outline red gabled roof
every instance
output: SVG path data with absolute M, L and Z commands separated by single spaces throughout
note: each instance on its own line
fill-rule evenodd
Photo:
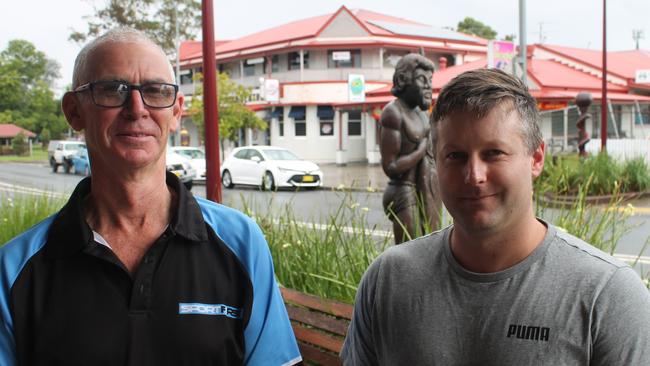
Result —
M 650 69 L 650 51 L 644 50 L 632 50 L 630 51 L 620 51 L 608 52 L 607 59 L 607 64 L 608 72 L 629 79 L 635 79 L 637 69 Z M 566 57 L 583 64 L 600 69 L 602 68 L 602 51 L 552 45 L 541 44 L 535 46 Z
M 340 13 L 347 12 L 370 36 L 401 37 L 416 39 L 424 39 L 428 37 L 398 34 L 399 30 L 390 31 L 372 23 L 373 21 L 408 26 L 429 26 L 424 24 L 404 19 L 361 9 L 350 10 L 343 6 L 335 12 L 328 14 L 295 21 L 248 35 L 228 42 L 223 42 L 215 47 L 215 54 L 223 54 L 271 45 L 276 45 L 311 38 L 316 38 Z M 184 61 L 201 56 L 201 48 L 190 45 L 186 47 L 181 46 L 180 59 Z M 487 41 L 481 38 L 462 34 L 474 40 L 458 41 L 462 43 L 475 43 L 479 45 L 486 45 Z
M 30 131 L 20 127 L 13 124 L 0 124 L 0 138 L 13 138 L 21 132 L 26 136 L 30 138 L 36 137 L 36 134 Z
M 532 59 L 528 59 L 528 74 L 543 88 L 559 88 L 567 90 L 571 89 L 590 90 L 599 90 L 602 86 L 602 79 L 552 60 Z M 627 88 L 616 84 L 608 83 L 607 90 L 626 92 Z

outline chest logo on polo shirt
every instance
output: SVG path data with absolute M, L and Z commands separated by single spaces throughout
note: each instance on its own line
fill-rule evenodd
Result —
M 522 339 L 540 341 L 549 341 L 550 328 L 546 327 L 527 325 L 521 325 L 511 324 L 508 329 L 507 336 L 508 338 L 515 337 L 518 339 Z
M 179 303 L 179 314 L 184 315 L 203 315 L 224 316 L 235 319 L 241 319 L 242 315 L 242 309 L 223 304 L 216 304 L 194 303 Z

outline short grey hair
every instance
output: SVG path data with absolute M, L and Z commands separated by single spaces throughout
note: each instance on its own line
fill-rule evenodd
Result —
M 432 136 L 434 147 L 437 142 L 437 129 L 440 122 L 454 112 L 468 112 L 473 114 L 478 118 L 483 118 L 494 108 L 505 102 L 511 104 L 512 108 L 518 112 L 522 122 L 521 135 L 528 152 L 531 156 L 544 140 L 539 126 L 539 114 L 535 98 L 530 94 L 526 85 L 518 78 L 497 69 L 478 69 L 465 72 L 457 76 L 443 87 L 437 99 L 435 107 L 431 116 Z
M 140 43 L 150 45 L 159 50 L 161 54 L 167 57 L 163 49 L 142 31 L 127 27 L 119 27 L 110 30 L 96 38 L 84 46 L 77 56 L 75 62 L 73 72 L 73 89 L 81 85 L 83 83 L 88 81 L 83 79 L 88 77 L 86 74 L 90 55 L 99 48 L 107 44 L 114 43 Z M 173 68 L 170 63 L 170 71 L 173 81 L 174 77 Z

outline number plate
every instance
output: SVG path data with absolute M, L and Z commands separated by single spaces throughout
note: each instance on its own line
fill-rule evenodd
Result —
M 304 175 L 302 181 L 305 182 L 313 182 L 315 181 L 315 177 L 311 175 Z

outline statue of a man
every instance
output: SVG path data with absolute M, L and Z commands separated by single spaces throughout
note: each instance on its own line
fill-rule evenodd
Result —
M 385 173 L 390 179 L 383 197 L 383 207 L 392 222 L 396 245 L 408 239 L 406 232 L 413 239 L 417 234 L 423 235 L 428 229 L 436 229 L 438 218 L 435 201 L 435 167 L 432 159 L 427 157 L 427 153 L 430 149 L 430 127 L 427 113 L 432 101 L 432 86 L 431 82 L 434 66 L 430 60 L 418 54 L 408 54 L 397 63 L 393 79 L 393 87 L 391 91 L 397 98 L 383 109 L 380 119 L 381 130 L 380 139 L 380 151 L 382 158 L 382 167 Z

